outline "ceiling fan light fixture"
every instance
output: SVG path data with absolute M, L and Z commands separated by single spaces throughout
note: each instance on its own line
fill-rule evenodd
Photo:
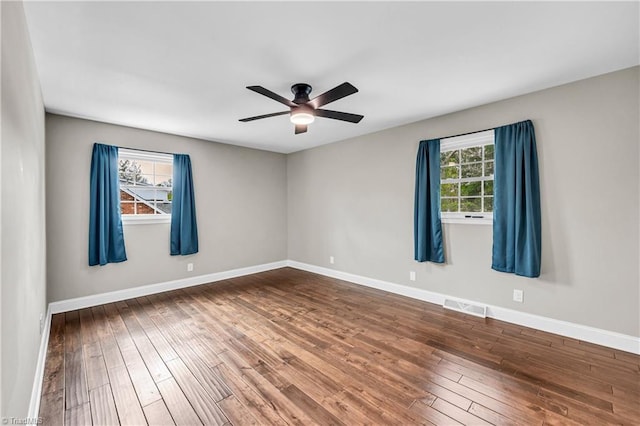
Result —
M 314 121 L 315 117 L 312 113 L 304 111 L 291 111 L 290 121 L 293 123 L 299 125 L 308 125 Z

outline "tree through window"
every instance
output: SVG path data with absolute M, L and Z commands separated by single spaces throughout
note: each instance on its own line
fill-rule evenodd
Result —
M 441 215 L 443 219 L 492 218 L 493 206 L 494 143 L 493 130 L 469 135 L 445 139 L 441 139 L 440 170 L 441 175 L 440 196 Z

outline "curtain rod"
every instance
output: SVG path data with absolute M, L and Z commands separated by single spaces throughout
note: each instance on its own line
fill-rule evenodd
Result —
M 493 128 L 489 128 L 481 130 L 467 132 L 449 136 L 447 136 L 439 138 L 437 139 L 445 139 L 463 136 L 470 135 L 472 134 L 485 132 L 491 130 L 495 130 L 496 127 L 494 127 Z M 502 126 L 497 126 L 497 127 L 501 127 Z
M 479 133 L 491 130 L 495 130 L 495 129 L 500 127 L 504 127 L 506 125 L 501 125 L 503 126 L 496 126 L 494 127 L 481 130 L 467 132 L 449 136 L 447 136 L 439 138 L 431 138 L 434 139 L 444 139 L 457 137 L 464 136 L 472 134 Z M 523 121 L 512 123 L 510 124 L 515 124 L 527 121 L 531 121 L 529 120 L 523 120 Z
M 172 155 L 176 155 L 175 153 L 167 152 L 152 150 L 142 149 L 136 148 L 132 148 L 121 146 L 115 146 L 118 147 L 120 149 L 124 149 L 134 151 L 139 151 L 152 153 L 161 154 Z

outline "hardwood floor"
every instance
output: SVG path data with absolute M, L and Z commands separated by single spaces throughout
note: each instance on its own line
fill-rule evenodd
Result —
M 256 424 L 348 424 L 640 424 L 640 356 L 489 319 L 481 319 L 445 310 L 438 306 L 289 268 L 224 281 L 55 315 L 52 320 L 40 413 L 45 425 L 129 424 L 133 425 Z

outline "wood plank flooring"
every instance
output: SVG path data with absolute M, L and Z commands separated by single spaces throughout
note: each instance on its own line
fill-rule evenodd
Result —
M 635 355 L 494 320 L 477 318 L 449 311 L 438 306 L 289 268 L 282 269 L 56 315 L 52 319 L 40 412 L 44 425 L 115 425 L 192 425 L 431 424 L 520 424 L 524 425 L 561 424 L 640 424 L 640 357 Z

